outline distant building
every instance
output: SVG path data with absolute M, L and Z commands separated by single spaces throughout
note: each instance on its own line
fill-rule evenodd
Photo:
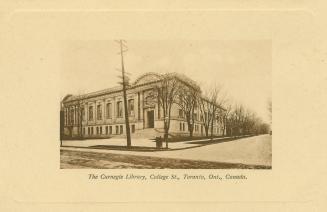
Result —
M 124 103 L 123 104 L 122 86 L 118 86 L 111 88 L 78 96 L 76 95 L 68 95 L 61 101 L 61 109 L 63 118 L 61 127 L 64 137 L 82 137 L 86 138 L 99 137 L 110 137 L 125 134 Z M 159 79 L 160 74 L 152 73 L 146 73 L 138 78 L 132 83 L 127 91 L 127 97 L 130 126 L 132 136 L 141 137 L 151 137 L 163 135 L 163 129 L 164 119 L 162 111 L 157 102 L 154 88 Z M 173 135 L 188 135 L 187 123 L 182 111 L 176 103 L 172 107 L 170 127 L 169 133 Z M 194 111 L 195 122 L 194 131 L 194 136 L 198 136 L 205 135 L 205 131 L 201 121 L 201 114 L 199 108 Z M 214 135 L 222 135 L 222 127 L 217 120 L 214 125 Z M 182 81 L 195 82 L 183 75 L 177 74 L 173 74 L 177 79 Z M 192 83 L 187 83 L 188 86 L 192 86 Z

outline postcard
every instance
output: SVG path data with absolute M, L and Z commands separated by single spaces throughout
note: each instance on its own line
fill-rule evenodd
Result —
M 58 209 L 84 211 L 133 210 L 214 211 L 218 210 L 235 211 L 324 211 L 326 204 L 322 201 L 326 195 L 326 184 L 323 179 L 326 159 L 324 148 L 323 123 L 326 116 L 323 80 L 327 78 L 321 67 L 325 60 L 324 51 L 326 46 L 321 9 L 300 2 L 290 1 L 286 4 L 243 2 L 170 2 L 139 4 L 134 2 L 54 3 L 47 1 L 15 1 L 6 5 L 0 14 L 3 80 L 1 84 L 3 132 L 1 140 L 2 170 L 0 185 L 0 211 L 54 211 Z

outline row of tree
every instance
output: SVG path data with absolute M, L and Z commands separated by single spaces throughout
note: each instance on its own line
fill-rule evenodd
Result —
M 162 74 L 155 88 L 158 96 L 158 105 L 163 109 L 164 123 L 164 139 L 166 142 L 166 146 L 168 149 L 168 139 L 170 124 L 172 106 L 175 104 L 179 106 L 182 110 L 188 126 L 189 136 L 192 137 L 196 120 L 195 111 L 200 110 L 200 122 L 204 129 L 206 137 L 214 137 L 214 127 L 215 123 L 219 123 L 224 136 L 238 136 L 260 134 L 264 134 L 269 132 L 269 125 L 265 123 L 254 113 L 240 104 L 234 104 L 228 99 L 221 86 L 216 85 L 203 92 L 199 86 L 192 82 L 178 78 L 173 74 L 168 73 L 168 74 Z
M 226 134 L 229 136 L 252 135 L 263 134 L 269 133 L 269 128 L 270 128 L 269 124 L 263 122 L 255 113 L 250 110 L 245 108 L 244 106 L 239 104 L 234 104 L 236 105 L 227 105 L 226 110 L 223 115 L 223 119 L 222 124 L 223 126 L 226 130 Z

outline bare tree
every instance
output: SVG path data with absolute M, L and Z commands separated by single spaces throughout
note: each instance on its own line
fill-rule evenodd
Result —
M 272 102 L 270 98 L 268 101 L 268 109 L 270 121 L 271 121 L 272 117 Z
M 210 94 L 209 98 L 211 105 L 211 111 L 210 111 L 212 116 L 211 121 L 211 140 L 213 137 L 214 122 L 217 120 L 217 121 L 222 117 L 218 117 L 221 115 L 220 111 L 221 111 L 226 101 L 226 94 L 223 94 L 222 91 L 222 86 L 218 85 L 214 85 L 210 90 Z
M 204 128 L 205 132 L 205 136 L 208 137 L 209 135 L 209 129 L 211 121 L 211 117 L 210 113 L 211 109 L 211 105 L 208 99 L 204 97 L 200 97 L 198 100 L 198 104 L 200 109 L 201 117 L 200 119 Z
M 268 108 L 270 123 L 270 127 L 269 132 L 270 130 L 270 134 L 272 134 L 272 129 L 271 131 L 272 125 L 272 101 L 270 98 L 268 101 Z
M 262 121 L 254 112 L 250 110 L 245 108 L 242 104 L 237 104 L 232 107 L 231 111 L 227 117 L 226 121 L 227 125 L 228 133 L 231 137 L 232 136 L 257 135 L 258 134 L 268 133 L 267 128 L 268 130 L 267 124 Z
M 227 126 L 229 133 L 230 136 L 237 136 L 241 134 L 242 130 L 243 114 L 244 109 L 242 105 L 238 104 L 234 104 L 233 106 L 230 106 L 229 110 L 230 110 L 229 114 L 227 118 Z
M 255 133 L 253 131 L 256 119 L 256 117 L 255 113 L 254 113 L 248 109 L 247 109 L 245 113 L 244 112 L 244 117 L 242 125 L 243 133 L 243 135 L 250 135 Z
M 235 117 L 235 121 L 237 132 L 236 130 L 237 136 L 239 136 L 245 132 L 242 131 L 244 131 L 243 127 L 244 117 L 245 119 L 244 114 L 245 110 L 243 105 L 240 104 L 236 105 L 234 111 Z
M 225 106 L 225 110 L 222 114 L 222 119 L 223 131 L 223 135 L 224 137 L 227 133 L 226 131 L 228 130 L 230 123 L 230 115 L 232 110 L 232 106 L 230 104 Z
M 211 138 L 213 138 L 213 136 L 214 122 L 218 119 L 222 118 L 218 116 L 222 114 L 217 112 L 222 108 L 226 101 L 226 94 L 222 94 L 222 86 L 216 85 L 208 89 L 204 95 L 204 97 L 199 99 L 199 103 L 201 114 L 202 123 L 205 129 L 206 137 L 210 136 L 209 135 L 209 128 L 210 130 Z
M 188 129 L 190 137 L 193 137 L 194 125 L 196 117 L 194 116 L 194 112 L 197 105 L 198 98 L 200 94 L 200 88 L 196 88 L 187 86 L 184 86 L 180 88 L 179 97 L 177 103 L 183 112 L 187 121 Z
M 178 95 L 179 97 L 180 87 L 180 83 L 178 79 L 171 74 L 167 73 L 168 74 L 162 74 L 160 77 L 159 81 L 155 87 L 156 92 L 158 96 L 157 95 L 158 103 L 163 110 L 164 122 L 164 139 L 166 143 L 166 148 L 168 148 L 168 138 L 170 125 L 171 113 L 171 109 L 174 103 L 177 103 Z

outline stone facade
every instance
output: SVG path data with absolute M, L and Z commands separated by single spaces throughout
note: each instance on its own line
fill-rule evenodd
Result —
M 96 137 L 109 137 L 119 135 L 124 135 L 126 132 L 124 114 L 123 94 L 121 86 L 112 88 L 78 96 L 68 95 L 62 100 L 61 109 L 63 112 L 63 134 L 67 137 L 83 137 L 87 138 Z M 127 91 L 127 97 L 129 116 L 130 127 L 132 135 L 136 133 L 141 134 L 147 129 L 152 129 L 159 133 L 163 133 L 163 129 L 164 119 L 162 110 L 158 105 L 156 98 L 154 87 L 158 81 L 158 74 L 152 73 L 148 73 L 141 76 L 131 85 Z M 185 120 L 178 105 L 174 104 L 172 107 L 170 127 L 170 133 L 177 135 L 187 135 L 188 133 L 186 118 Z M 200 136 L 205 134 L 204 128 L 201 123 L 200 118 L 200 110 L 196 109 L 194 113 L 196 118 L 194 130 L 194 136 Z M 222 135 L 222 128 L 217 121 L 214 125 L 214 135 Z

